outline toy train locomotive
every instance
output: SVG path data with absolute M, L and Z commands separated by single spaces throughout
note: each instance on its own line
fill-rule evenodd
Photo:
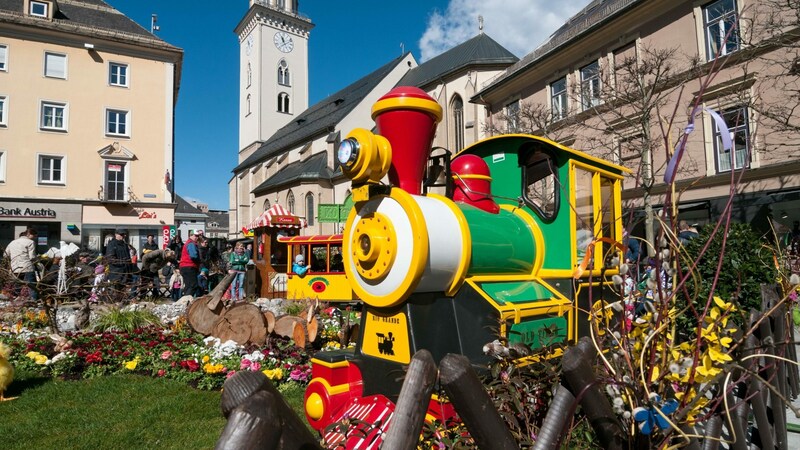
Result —
M 433 135 L 443 113 L 438 103 L 418 88 L 397 87 L 380 99 L 371 109 L 378 133 L 356 128 L 342 142 L 336 157 L 352 183 L 353 206 L 343 232 L 344 270 L 355 294 L 363 301 L 360 336 L 354 349 L 322 352 L 313 358 L 313 378 L 304 396 L 308 422 L 319 431 L 346 416 L 388 424 L 402 384 L 402 369 L 417 350 L 428 349 L 437 363 L 448 353 L 461 353 L 477 364 L 489 362 L 482 347 L 497 338 L 523 343 L 532 348 L 575 342 L 578 336 L 588 334 L 591 295 L 599 296 L 592 286 L 603 286 L 616 269 L 603 269 L 604 259 L 620 250 L 613 244 L 621 238 L 621 184 L 627 169 L 537 136 L 517 134 L 490 137 L 459 152 L 446 165 L 446 195 L 429 194 L 423 183 L 429 164 Z M 441 407 L 429 409 L 431 416 L 441 419 Z M 380 183 L 388 172 L 389 185 Z

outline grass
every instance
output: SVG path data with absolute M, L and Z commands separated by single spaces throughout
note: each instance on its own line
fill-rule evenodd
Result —
M 5 395 L 18 398 L 13 401 L 0 403 L 0 432 L 3 450 L 39 448 L 101 449 L 194 449 L 213 448 L 226 423 L 220 411 L 220 392 L 199 391 L 177 381 L 132 375 L 101 377 L 88 380 L 70 381 L 55 380 L 19 373 Z M 295 388 L 284 391 L 284 396 L 295 411 L 299 411 L 303 393 L 302 389 Z

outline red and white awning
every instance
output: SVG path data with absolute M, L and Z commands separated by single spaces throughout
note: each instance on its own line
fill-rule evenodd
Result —
M 247 228 L 251 230 L 264 227 L 287 228 L 305 228 L 307 224 L 306 220 L 291 213 L 279 204 L 275 204 L 250 223 Z

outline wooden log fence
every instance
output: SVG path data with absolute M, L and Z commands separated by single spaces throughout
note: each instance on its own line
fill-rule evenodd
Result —
M 761 290 L 765 306 L 762 312 L 752 311 L 749 320 L 751 326 L 758 324 L 757 332 L 748 336 L 741 350 L 742 368 L 733 369 L 730 380 L 739 384 L 736 389 L 725 393 L 730 411 L 721 407 L 702 424 L 702 439 L 692 439 L 684 449 L 711 450 L 720 448 L 720 439 L 736 438 L 728 447 L 733 450 L 746 450 L 753 444 L 756 448 L 787 450 L 785 400 L 797 392 L 798 374 L 796 366 L 769 356 L 780 356 L 796 362 L 792 328 L 786 306 L 777 305 L 777 294 L 767 287 Z M 225 383 L 222 399 L 222 411 L 228 422 L 217 444 L 217 449 L 249 448 L 320 448 L 318 442 L 262 372 L 238 372 Z M 582 338 L 577 345 L 566 350 L 562 358 L 562 384 L 557 388 L 534 445 L 534 450 L 548 450 L 560 448 L 567 424 L 579 403 L 604 449 L 623 449 L 643 442 L 631 442 L 594 375 L 593 368 L 597 351 L 588 338 Z M 447 354 L 439 364 L 439 381 L 479 449 L 514 449 L 518 446 L 467 358 L 463 355 Z M 408 450 L 417 446 L 436 377 L 436 366 L 429 351 L 422 350 L 413 355 L 388 430 L 384 435 L 382 450 Z M 681 429 L 685 434 L 696 435 L 698 430 L 687 426 Z M 747 429 L 752 429 L 749 444 L 745 435 Z

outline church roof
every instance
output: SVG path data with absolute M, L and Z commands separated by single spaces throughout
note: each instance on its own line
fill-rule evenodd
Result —
M 314 182 L 321 180 L 329 180 L 334 177 L 334 172 L 329 169 L 327 165 L 327 153 L 324 152 L 313 155 L 305 160 L 291 163 L 266 180 L 254 189 L 252 191 L 253 194 L 258 195 L 284 185 L 305 181 Z
M 350 113 L 409 53 L 406 53 L 346 87 L 322 100 L 301 113 L 291 122 L 277 131 L 250 156 L 234 168 L 232 172 L 238 172 L 245 168 L 250 167 L 271 157 L 285 152 L 291 148 L 299 146 L 318 136 L 332 132 L 338 123 Z
M 468 67 L 499 65 L 504 67 L 516 63 L 519 59 L 485 33 L 481 33 L 476 36 L 456 46 L 412 69 L 402 78 L 398 85 L 413 86 L 423 88 L 430 83 L 437 82 L 451 74 L 459 72 Z
M 29 26 L 61 31 L 68 33 L 126 42 L 134 41 L 139 45 L 175 51 L 182 50 L 165 42 L 117 10 L 101 0 L 68 0 L 55 2 L 55 8 L 52 21 L 43 18 L 35 17 L 25 14 L 24 6 L 25 0 L 0 0 L 0 22 L 8 22 Z

